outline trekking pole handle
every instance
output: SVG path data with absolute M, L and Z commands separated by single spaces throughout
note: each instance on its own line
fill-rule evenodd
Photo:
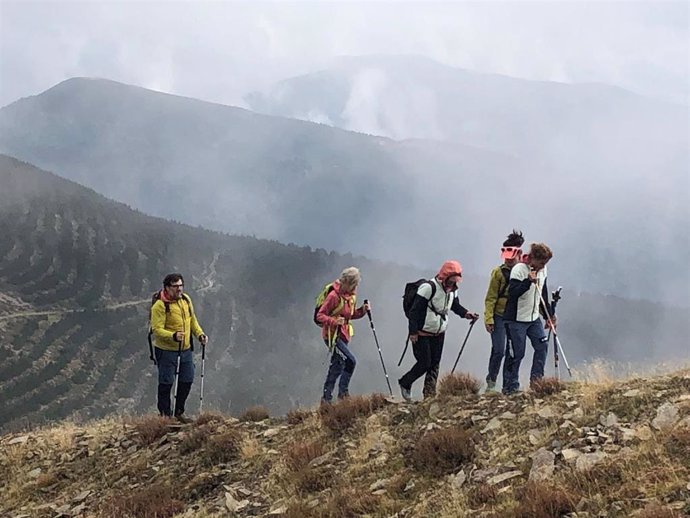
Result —
M 372 319 L 371 314 L 371 312 L 368 308 L 366 311 L 367 315 L 371 322 Z M 369 300 L 368 299 L 364 299 L 363 303 L 365 304 L 363 305 L 367 305 L 369 304 Z

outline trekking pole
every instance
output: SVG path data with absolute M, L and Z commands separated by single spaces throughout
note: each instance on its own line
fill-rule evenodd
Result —
M 552 292 L 551 312 L 550 313 L 551 315 L 555 315 L 556 306 L 561 297 L 560 293 L 562 289 L 559 285 L 558 289 Z M 556 342 L 554 338 L 554 362 L 556 378 L 560 380 L 560 373 L 559 360 L 558 347 Z M 549 331 L 547 338 L 547 344 L 551 337 L 551 328 Z
M 407 351 L 410 339 L 409 338 L 409 334 L 406 340 L 404 349 L 402 354 L 398 363 L 398 366 L 399 368 L 405 356 L 406 352 Z
M 473 327 L 477 320 L 478 319 L 473 319 L 470 324 L 469 328 L 458 355 L 454 365 L 452 369 L 451 374 L 453 374 L 457 365 L 462 354 Z
M 203 409 L 203 405 L 204 383 L 205 361 L 205 344 L 202 343 L 202 361 L 201 365 L 200 386 L 200 400 L 199 413 L 201 416 Z
M 177 402 L 177 395 L 179 372 L 180 370 L 181 356 L 183 340 L 178 340 L 178 351 L 176 367 L 173 386 L 173 400 L 174 404 L 173 409 L 173 416 L 176 410 Z
M 541 293 L 540 292 L 540 297 L 541 303 L 546 312 L 547 318 L 548 323 L 549 321 L 550 328 L 553 332 L 556 345 L 560 352 L 560 356 L 562 356 L 565 365 L 571 378 L 572 376 L 572 372 L 569 366 L 568 362 L 554 326 L 549 312 L 548 307 L 545 302 Z
M 377 337 L 373 321 L 370 310 L 367 310 L 367 314 L 374 337 L 382 365 L 390 395 L 393 396 L 392 388 L 389 381 L 389 377 L 386 369 L 382 354 Z M 364 299 L 364 304 L 368 305 L 368 299 Z

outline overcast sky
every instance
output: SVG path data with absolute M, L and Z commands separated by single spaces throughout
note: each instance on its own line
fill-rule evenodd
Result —
M 242 95 L 251 90 L 266 87 L 270 82 L 325 66 L 330 58 L 340 55 L 385 54 L 415 54 L 427 56 L 445 64 L 482 72 L 492 72 L 530 79 L 575 82 L 601 82 L 622 86 L 638 92 L 688 104 L 690 76 L 689 2 L 561 2 L 472 2 L 437 3 L 371 2 L 274 3 L 242 2 L 41 2 L 0 0 L 0 106 L 24 96 L 36 94 L 72 76 L 100 76 L 164 91 L 232 104 L 242 104 Z

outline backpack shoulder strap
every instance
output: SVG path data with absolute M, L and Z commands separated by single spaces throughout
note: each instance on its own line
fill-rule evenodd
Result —
M 501 285 L 498 292 L 497 299 L 503 298 L 508 288 L 510 276 L 511 269 L 504 268 L 502 264 L 499 268 L 504 281 Z

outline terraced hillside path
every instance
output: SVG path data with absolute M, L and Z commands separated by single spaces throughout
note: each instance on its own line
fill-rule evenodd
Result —
M 0 321 L 4 321 L 19 318 L 41 316 L 51 316 L 62 315 L 72 313 L 80 313 L 86 311 L 86 308 L 66 308 L 62 309 L 58 309 L 38 311 L 23 311 L 1 315 L 0 316 Z M 96 311 L 108 310 L 145 304 L 150 301 L 145 300 L 135 300 L 96 307 Z

